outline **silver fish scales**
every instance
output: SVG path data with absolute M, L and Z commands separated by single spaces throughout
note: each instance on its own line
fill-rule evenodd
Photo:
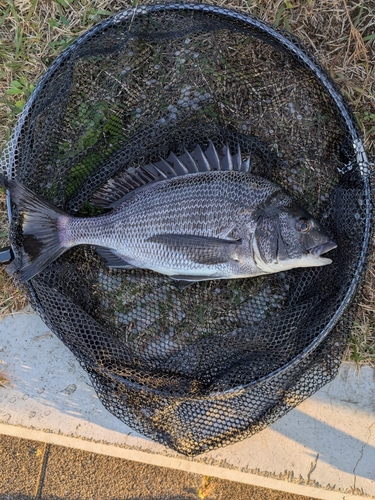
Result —
M 240 150 L 233 157 L 227 146 L 218 152 L 211 142 L 209 147 L 204 153 L 198 145 L 194 152 L 177 157 L 172 153 L 166 160 L 124 173 L 116 179 L 110 180 L 92 199 L 97 205 L 114 209 L 109 213 L 98 217 L 80 218 L 72 216 L 52 206 L 16 181 L 4 181 L 11 194 L 11 198 L 23 212 L 22 224 L 23 244 L 20 272 L 21 280 L 29 280 L 69 248 L 81 244 L 94 245 L 109 267 L 127 269 L 134 267 L 147 269 L 167 275 L 184 283 L 204 280 L 242 278 L 283 271 L 297 267 L 323 266 L 332 262 L 322 255 L 337 246 L 317 220 L 295 202 L 281 186 L 249 172 L 249 160 L 242 162 Z

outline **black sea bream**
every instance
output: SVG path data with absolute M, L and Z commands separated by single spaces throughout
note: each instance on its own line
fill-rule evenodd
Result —
M 112 208 L 111 212 L 100 216 L 84 218 L 72 216 L 54 207 L 15 180 L 2 180 L 10 192 L 11 199 L 21 212 L 23 246 L 20 265 L 21 280 L 29 280 L 64 252 L 77 245 L 94 245 L 109 267 L 128 269 L 133 267 L 151 270 L 185 282 L 192 282 L 205 280 L 242 278 L 278 272 L 299 267 L 321 266 L 330 264 L 331 260 L 320 256 L 337 246 L 318 221 L 293 201 L 291 197 L 282 187 L 250 172 L 249 160 L 242 162 L 240 150 L 233 157 L 226 146 L 219 153 L 211 143 L 204 153 L 198 145 L 194 152 L 177 157 L 172 152 L 167 160 L 129 171 L 110 181 L 95 195 L 93 201 L 99 206 Z

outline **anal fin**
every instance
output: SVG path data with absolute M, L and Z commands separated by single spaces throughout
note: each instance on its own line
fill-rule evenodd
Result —
M 202 281 L 206 281 L 219 278 L 212 276 L 200 276 L 178 275 L 171 275 L 170 278 L 175 281 L 176 281 L 176 284 L 180 291 L 181 291 L 190 286 L 198 282 Z
M 130 264 L 113 249 L 105 247 L 96 246 L 95 249 L 98 254 L 102 257 L 107 267 L 114 269 L 120 269 L 129 270 L 134 269 L 137 267 Z
M 173 277 L 171 277 L 175 282 L 175 284 L 178 288 L 181 291 L 185 290 L 188 287 L 198 282 L 196 281 L 178 280 L 177 278 L 175 281 Z
M 200 281 L 212 280 L 213 279 L 217 279 L 219 278 L 212 275 L 201 275 L 203 276 L 195 275 L 186 275 L 180 274 L 182 275 L 170 275 L 170 278 L 174 280 L 186 281 L 187 282 L 192 283 Z

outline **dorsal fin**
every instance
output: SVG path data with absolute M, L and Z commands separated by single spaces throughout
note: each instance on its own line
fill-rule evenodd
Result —
M 219 156 L 217 151 L 212 142 L 213 141 L 209 141 L 209 146 L 205 152 L 205 155 L 211 166 L 211 170 L 213 170 L 217 171 L 221 170 L 221 164 Z
M 198 167 L 195 161 L 190 153 L 185 149 L 185 150 L 184 154 L 179 157 L 180 161 L 182 161 L 190 173 L 198 173 L 199 171 Z
M 197 165 L 199 173 L 200 172 L 210 171 L 211 169 L 210 163 L 201 148 L 199 144 L 198 144 L 195 149 L 191 154 L 192 157 Z
M 222 166 L 222 170 L 233 170 L 233 164 L 232 157 L 229 150 L 228 146 L 224 146 L 223 150 L 223 155 L 221 161 Z
M 184 175 L 189 173 L 189 169 L 188 168 L 180 158 L 176 156 L 172 151 L 167 159 L 167 161 L 163 160 L 165 163 L 169 162 L 169 164 L 177 174 L 178 175 Z
M 251 170 L 251 166 L 250 155 L 243 163 L 242 161 L 241 171 L 244 172 L 249 172 Z
M 113 179 L 109 179 L 103 187 L 95 193 L 91 200 L 94 205 L 105 208 L 113 208 L 121 204 L 124 200 L 129 198 L 139 192 L 166 180 L 175 177 L 201 172 L 214 171 L 226 171 L 230 170 L 241 171 L 249 171 L 250 167 L 250 162 L 249 158 L 242 162 L 241 151 L 239 145 L 236 155 L 232 156 L 228 145 L 226 145 L 218 151 L 211 140 L 207 149 L 204 153 L 198 143 L 192 154 L 185 150 L 185 153 L 177 157 L 172 151 L 167 159 L 160 159 L 160 161 L 137 168 L 132 168 L 122 173 Z
M 242 164 L 242 160 L 240 147 L 238 144 L 237 153 L 237 154 L 233 156 L 232 155 L 233 168 L 234 170 L 241 171 Z

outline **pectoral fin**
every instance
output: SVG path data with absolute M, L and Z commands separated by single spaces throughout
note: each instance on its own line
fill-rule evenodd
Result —
M 227 262 L 236 258 L 236 250 L 241 244 L 241 240 L 231 240 L 209 237 L 191 235 L 169 234 L 161 234 L 150 237 L 147 241 L 164 245 L 184 255 L 193 262 L 201 264 L 212 265 Z M 208 276 L 202 279 L 210 279 Z M 198 281 L 197 276 L 194 281 Z

